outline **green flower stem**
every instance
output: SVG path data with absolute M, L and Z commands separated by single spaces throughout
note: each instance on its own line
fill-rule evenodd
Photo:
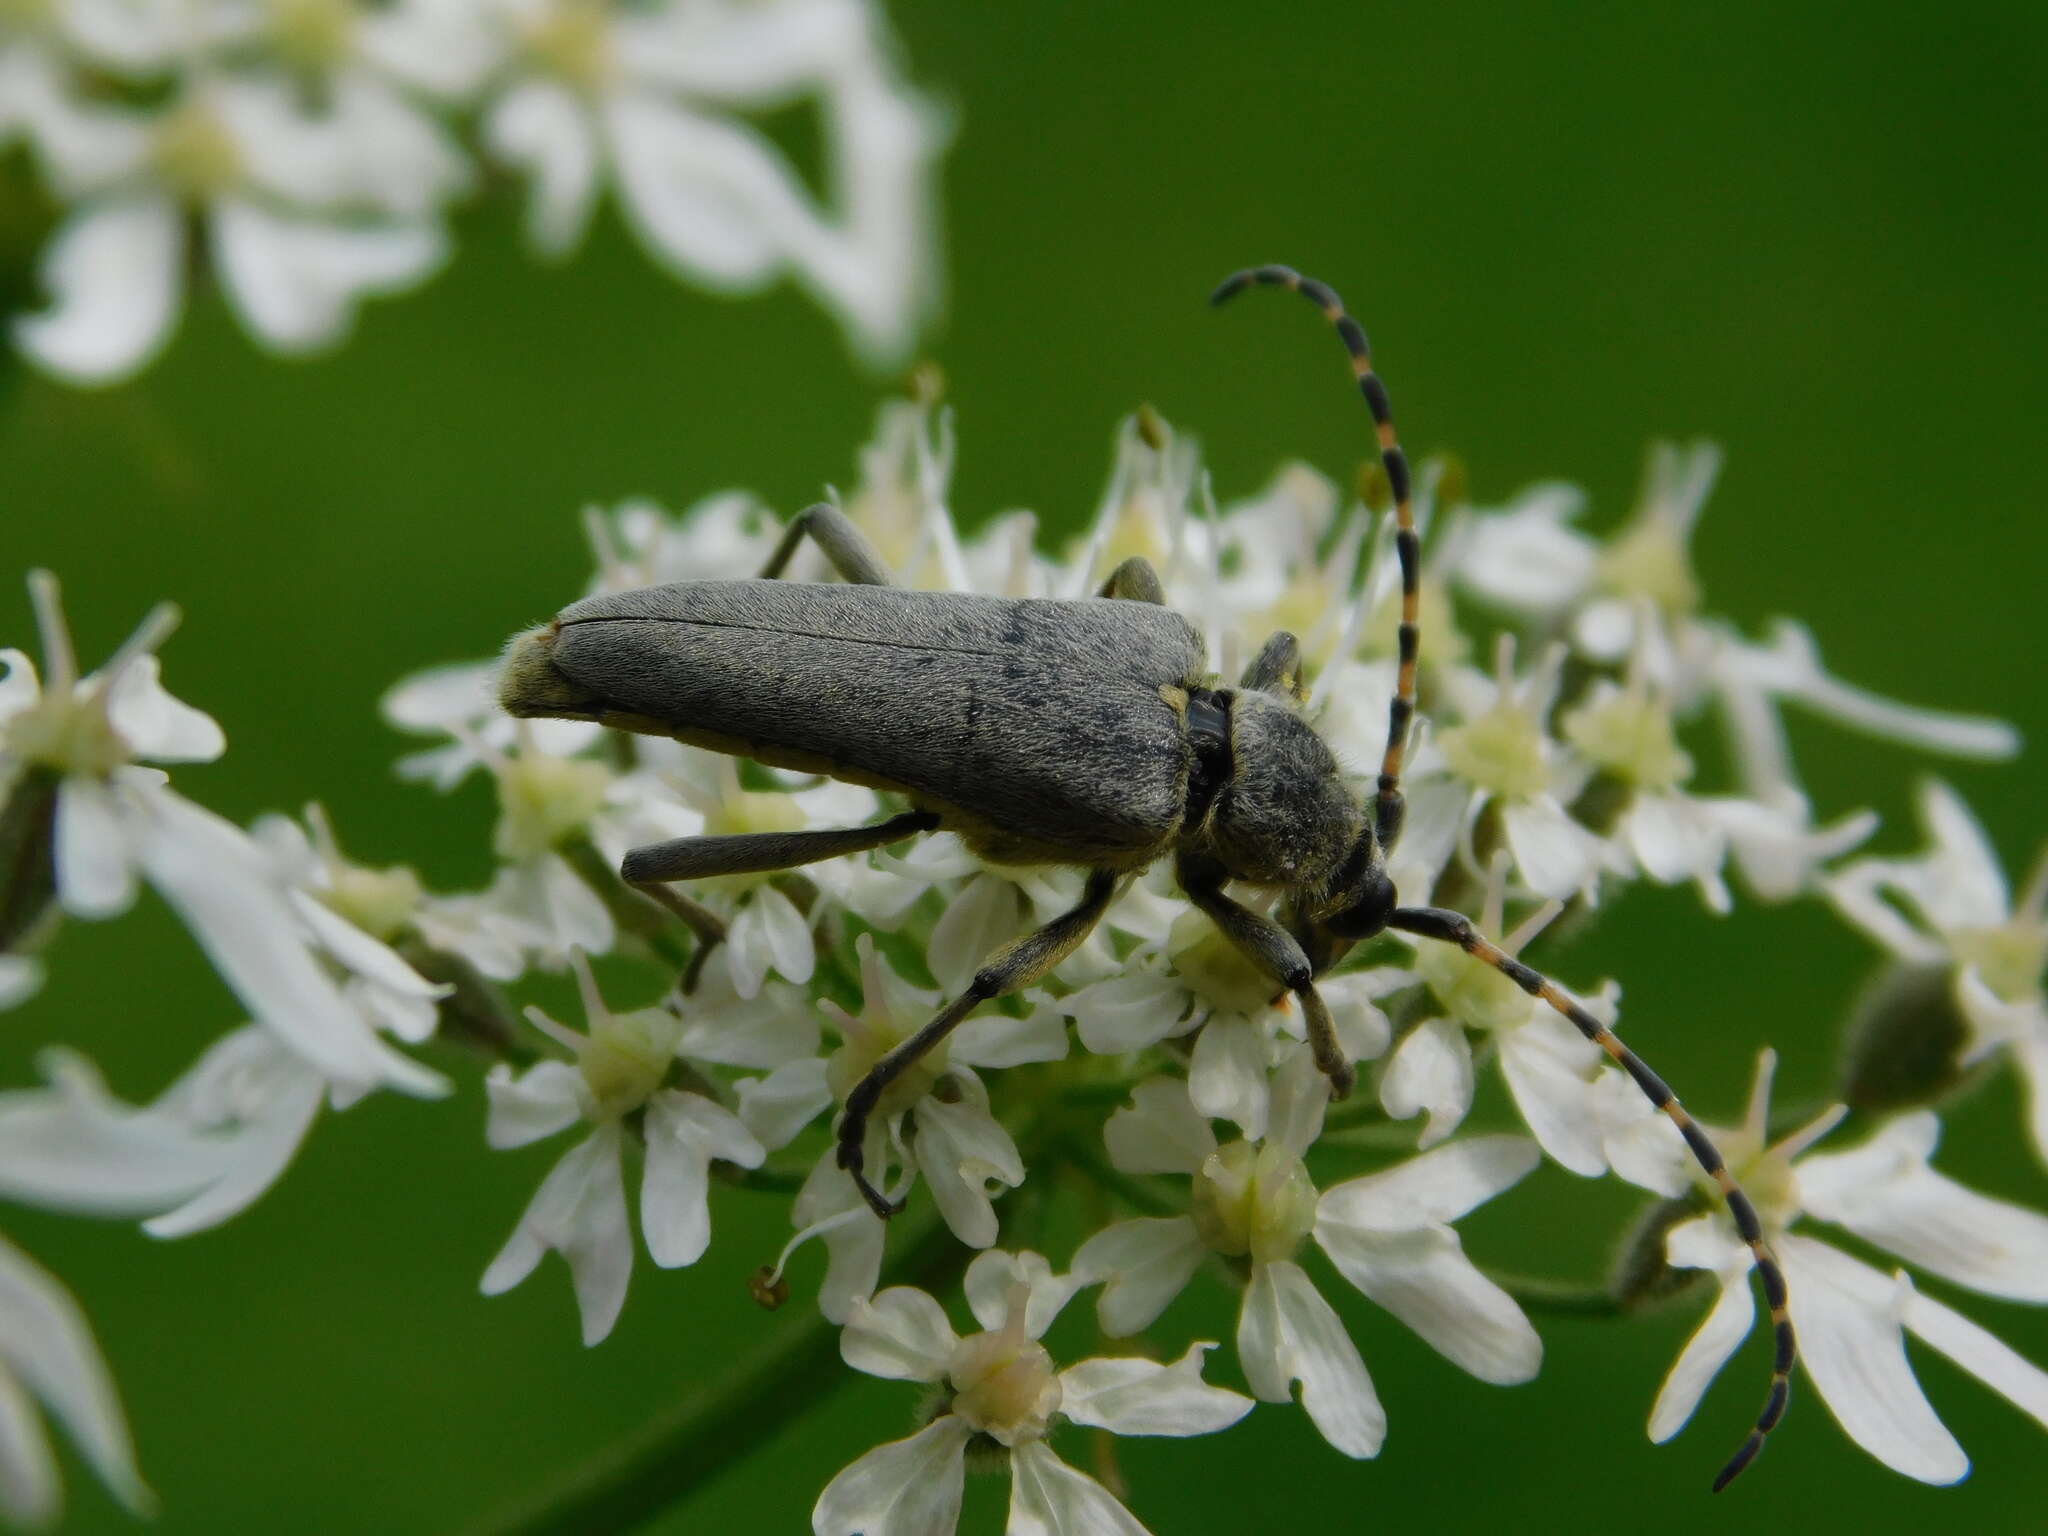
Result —
M 605 905 L 617 926 L 646 945 L 660 961 L 681 973 L 691 964 L 691 946 L 685 943 L 668 914 L 672 914 L 698 933 L 700 950 L 724 937 L 724 926 L 712 913 L 701 913 L 710 925 L 700 929 L 682 909 L 697 905 L 672 892 L 663 892 L 679 905 L 672 906 L 625 884 L 610 862 L 588 837 L 580 834 L 564 840 L 556 849 L 579 877 Z
M 0 954 L 25 948 L 53 904 L 56 892 L 52 848 L 59 776 L 47 768 L 31 767 L 16 779 L 0 808 Z
M 453 988 L 437 1002 L 437 1029 L 441 1037 L 470 1047 L 521 1069 L 538 1059 L 538 1053 L 524 1040 L 522 1026 L 498 988 L 463 957 L 434 947 L 416 933 L 407 932 L 396 944 L 397 953 L 416 973 L 433 983 Z
M 1551 1316 L 1620 1317 L 1628 1309 L 1603 1286 L 1486 1271 L 1487 1276 L 1528 1312 Z
M 840 1362 L 838 1329 L 815 1313 L 793 1326 L 776 1347 L 742 1366 L 721 1384 L 692 1394 L 631 1437 L 601 1453 L 555 1487 L 474 1528 L 478 1536 L 581 1536 L 632 1529 L 682 1500 L 770 1443 L 779 1427 L 855 1377 Z M 941 1222 L 931 1218 L 885 1273 L 884 1284 L 911 1284 L 935 1290 L 961 1273 L 972 1254 Z

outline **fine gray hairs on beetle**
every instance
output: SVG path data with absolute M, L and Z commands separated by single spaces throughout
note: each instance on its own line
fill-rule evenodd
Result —
M 864 1174 L 864 1134 L 884 1090 L 984 1002 L 1037 982 L 1085 941 L 1129 876 L 1169 856 L 1186 897 L 1301 1009 L 1313 1056 L 1339 1098 L 1355 1084 L 1315 978 L 1359 941 L 1393 929 L 1459 946 L 1559 1012 L 1618 1064 L 1680 1131 L 1752 1252 L 1772 1318 L 1775 1352 L 1768 1398 L 1751 1431 L 1713 1483 L 1718 1492 L 1751 1462 L 1785 1410 L 1795 1349 L 1784 1280 L 1753 1207 L 1712 1142 L 1657 1074 L 1564 990 L 1500 949 L 1457 912 L 1400 905 L 1386 866 L 1402 828 L 1401 766 L 1416 702 L 1420 572 L 1410 473 L 1365 333 L 1331 288 L 1281 265 L 1235 272 L 1211 296 L 1219 306 L 1254 284 L 1288 288 L 1314 304 L 1340 335 L 1371 418 L 1395 509 L 1402 596 L 1397 680 L 1375 797 L 1361 808 L 1341 781 L 1336 758 L 1303 716 L 1298 640 L 1284 631 L 1266 640 L 1234 688 L 1205 673 L 1200 635 L 1166 606 L 1159 576 L 1141 556 L 1119 564 L 1093 599 L 1015 599 L 898 589 L 864 536 L 835 506 L 819 503 L 795 516 L 757 579 L 687 582 L 585 598 L 511 645 L 500 697 L 509 714 L 589 720 L 894 793 L 911 808 L 867 827 L 682 838 L 630 851 L 621 875 L 637 887 L 793 868 L 947 829 L 992 864 L 1078 866 L 1087 876 L 1077 905 L 996 951 L 929 1023 L 878 1060 L 849 1093 L 838 1127 L 838 1161 L 881 1217 L 898 1210 Z M 812 584 L 779 579 L 804 538 L 815 542 L 844 581 Z M 1280 896 L 1279 919 L 1233 899 L 1231 882 Z

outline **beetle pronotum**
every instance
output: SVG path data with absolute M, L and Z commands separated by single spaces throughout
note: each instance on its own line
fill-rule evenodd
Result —
M 1752 1430 L 1714 1483 L 1720 1489 L 1751 1461 L 1785 1409 L 1795 1349 L 1783 1278 L 1752 1206 L 1711 1141 L 1658 1075 L 1563 989 L 1501 950 L 1455 911 L 1400 906 L 1385 863 L 1402 827 L 1401 767 L 1416 700 L 1420 563 L 1408 468 L 1364 331 L 1329 287 L 1278 265 L 1234 273 L 1211 296 L 1220 305 L 1253 284 L 1287 287 L 1315 304 L 1345 343 L 1394 497 L 1402 591 L 1398 675 L 1371 813 L 1352 801 L 1332 753 L 1299 712 L 1297 639 L 1284 631 L 1267 639 L 1234 689 L 1205 674 L 1200 636 L 1165 604 L 1159 577 L 1142 557 L 1123 562 L 1093 599 L 1054 601 L 898 590 L 862 534 L 834 507 L 820 503 L 797 515 L 757 580 L 687 582 L 587 598 L 513 643 L 502 679 L 501 700 L 511 714 L 590 720 L 891 791 L 912 809 L 867 827 L 684 838 L 631 851 L 621 873 L 637 885 L 788 869 L 946 828 L 994 864 L 1078 866 L 1088 872 L 1080 901 L 1048 923 L 1000 948 L 925 1026 L 879 1060 L 848 1095 L 838 1132 L 838 1160 L 879 1215 L 897 1210 L 864 1174 L 865 1131 L 884 1089 L 984 1002 L 1043 978 L 1087 937 L 1129 875 L 1170 856 L 1183 892 L 1256 965 L 1299 1002 L 1315 1060 L 1341 1098 L 1355 1081 L 1316 983 L 1317 968 L 1389 928 L 1456 945 L 1558 1011 L 1613 1059 L 1672 1122 L 1720 1193 L 1754 1257 L 1772 1316 L 1776 1352 L 1768 1398 Z M 845 584 L 791 583 L 778 579 L 803 537 L 817 542 Z M 1230 882 L 1281 895 L 1284 923 L 1231 897 Z

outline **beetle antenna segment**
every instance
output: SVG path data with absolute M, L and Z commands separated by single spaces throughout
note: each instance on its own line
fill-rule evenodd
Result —
M 1491 943 L 1463 915 L 1437 908 L 1399 908 L 1388 917 L 1389 927 L 1458 945 L 1466 953 L 1495 969 L 1564 1016 L 1629 1074 L 1651 1103 L 1674 1123 L 1700 1167 L 1715 1183 L 1742 1238 L 1751 1251 L 1769 1308 L 1776 1352 L 1766 1402 L 1747 1438 L 1714 1479 L 1713 1490 L 1719 1492 L 1751 1463 L 1786 1409 L 1797 1350 L 1787 1306 L 1787 1287 L 1783 1272 L 1767 1245 L 1757 1210 L 1735 1179 L 1712 1140 L 1684 1108 L 1663 1080 L 1607 1027 L 1556 984 Z
M 1414 523 L 1410 466 L 1396 436 L 1387 389 L 1373 367 L 1367 334 L 1332 288 L 1283 265 L 1266 265 L 1233 273 L 1213 291 L 1209 303 L 1218 307 L 1252 285 L 1281 286 L 1298 293 L 1315 305 L 1335 328 L 1349 353 L 1358 388 L 1373 418 L 1379 449 L 1396 507 L 1396 545 L 1400 565 L 1402 592 L 1397 688 L 1390 705 L 1387 737 L 1378 781 L 1375 827 L 1382 848 L 1391 847 L 1399 833 L 1403 807 L 1399 784 L 1410 723 L 1416 707 L 1419 639 L 1419 540 Z

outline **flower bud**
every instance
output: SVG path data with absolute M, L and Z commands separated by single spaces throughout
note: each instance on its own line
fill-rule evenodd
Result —
M 1970 1030 L 1955 997 L 1951 971 L 1945 966 L 1898 964 L 1883 970 L 1867 987 L 1850 1014 L 1837 1096 L 1856 1111 L 1886 1113 L 1937 1103 L 1957 1088 L 1965 1078 L 1963 1056 Z

